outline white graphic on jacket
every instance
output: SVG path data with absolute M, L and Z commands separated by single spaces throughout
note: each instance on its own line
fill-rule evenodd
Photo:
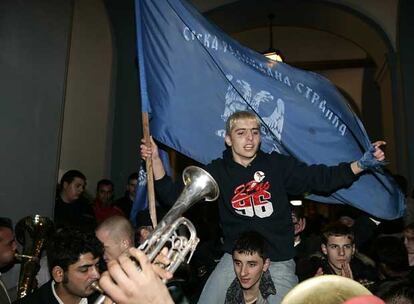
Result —
M 268 181 L 262 182 L 265 177 L 263 171 L 257 171 L 254 175 L 254 179 L 251 181 L 236 187 L 234 191 L 234 195 L 231 200 L 232 207 L 234 208 L 236 213 L 244 216 L 251 217 L 258 216 L 256 217 L 262 218 L 269 217 L 273 212 L 273 206 L 271 202 L 271 193 L 267 191 L 270 187 L 270 183 Z

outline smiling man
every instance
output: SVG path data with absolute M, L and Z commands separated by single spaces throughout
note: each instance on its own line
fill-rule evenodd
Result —
M 249 304 L 263 304 L 270 303 L 267 301 L 268 295 L 276 293 L 275 287 L 268 270 L 271 260 L 267 257 L 265 241 L 260 234 L 254 231 L 250 231 L 242 234 L 235 244 L 232 255 L 233 259 L 234 271 L 236 275 L 236 279 L 231 284 L 227 292 L 225 304 L 238 304 L 242 303 Z
M 103 251 L 102 245 L 93 233 L 86 233 L 70 228 L 64 228 L 53 236 L 47 248 L 48 265 L 53 279 L 50 282 L 46 283 L 32 294 L 25 297 L 16 303 L 29 304 L 84 304 L 93 303 L 97 295 L 91 284 L 99 280 L 100 276 L 98 264 Z
M 221 193 L 217 200 L 224 244 L 222 249 L 226 252 L 210 276 L 199 299 L 199 304 L 215 304 L 224 302 L 227 288 L 234 279 L 232 256 L 232 247 L 240 233 L 250 230 L 257 230 L 269 244 L 270 271 L 273 281 L 278 291 L 276 295 L 271 295 L 269 299 L 270 303 L 280 303 L 285 294 L 298 282 L 295 274 L 293 226 L 288 195 L 300 195 L 307 192 L 329 193 L 350 185 L 357 179 L 357 175 L 367 169 L 380 165 L 385 156 L 380 148 L 385 142 L 374 142 L 372 151 L 367 152 L 360 161 L 345 162 L 336 166 L 316 165 L 307 165 L 292 157 L 273 152 L 269 154 L 260 150 L 261 136 L 259 119 L 253 112 L 239 111 L 232 114 L 226 122 L 225 149 L 222 156 L 204 167 L 218 183 Z M 160 203 L 170 205 L 174 203 L 182 189 L 182 185 L 175 183 L 166 174 L 155 143 L 152 139 L 151 146 L 147 146 L 144 140 L 141 146 L 141 155 L 143 159 L 151 157 L 153 166 L 157 199 Z

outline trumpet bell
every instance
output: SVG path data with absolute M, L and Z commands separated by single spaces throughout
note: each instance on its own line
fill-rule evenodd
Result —
M 183 172 L 182 176 L 185 186 L 190 187 L 188 186 L 192 185 L 193 190 L 192 192 L 196 193 L 200 197 L 207 201 L 213 201 L 217 199 L 219 195 L 219 189 L 217 184 L 213 178 L 208 172 L 201 168 L 194 166 L 188 166 Z M 190 197 L 192 195 L 186 194 Z
M 282 300 L 281 304 L 341 304 L 347 300 L 357 296 L 366 295 L 371 295 L 371 292 L 361 284 L 351 279 L 335 275 L 322 275 L 320 276 L 311 278 L 302 282 L 293 288 Z

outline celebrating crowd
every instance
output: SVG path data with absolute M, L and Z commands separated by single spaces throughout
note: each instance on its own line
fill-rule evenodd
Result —
M 183 265 L 173 274 L 163 268 L 171 262 L 167 247 L 159 252 L 155 262 L 149 261 L 146 255 L 135 247 L 147 239 L 152 232 L 148 211 L 141 211 L 131 223 L 131 212 L 138 176 L 135 172 L 128 177 L 125 196 L 113 201 L 114 184 L 106 178 L 98 182 L 95 200 L 89 201 L 83 196 L 87 177 L 78 170 L 70 170 L 63 175 L 59 184 L 54 212 L 54 231 L 48 238 L 44 255 L 39 257 L 37 287 L 29 290 L 28 295 L 22 297 L 17 287 L 16 268 L 13 257 L 18 250 L 11 221 L 6 218 L 0 219 L 0 303 L 82 303 L 114 303 L 257 303 L 282 303 L 285 296 L 301 281 L 328 274 L 344 277 L 356 281 L 377 296 L 378 303 L 414 303 L 414 225 L 409 214 L 401 219 L 381 223 L 367 214 L 349 207 L 331 206 L 329 217 L 311 211 L 317 204 L 304 201 L 300 207 L 290 205 L 290 198 L 314 192 L 328 194 L 353 184 L 363 173 L 384 164 L 385 155 L 381 148 L 386 142 L 380 141 L 373 143 L 371 150 L 365 153 L 361 159 L 332 166 L 320 165 L 306 165 L 295 159 L 275 152 L 270 154 L 261 151 L 260 122 L 254 113 L 242 111 L 231 114 L 226 124 L 225 147 L 222 157 L 203 167 L 217 182 L 220 192 L 217 202 L 200 209 L 202 220 L 195 222 L 201 241 L 189 265 Z M 184 186 L 180 180 L 175 181 L 167 175 L 159 156 L 156 142 L 152 138 L 150 144 L 143 142 L 141 146 L 141 157 L 145 160 L 151 158 L 158 205 L 166 211 L 173 205 Z M 97 289 L 103 289 L 105 297 L 101 296 Z

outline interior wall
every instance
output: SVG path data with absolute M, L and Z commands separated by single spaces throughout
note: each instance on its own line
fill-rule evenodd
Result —
M 14 221 L 28 215 L 36 214 L 52 216 L 58 162 L 65 87 L 66 65 L 72 17 L 72 1 L 62 0 L 49 1 L 45 0 L 1 0 L 0 5 L 0 85 L 1 99 L 0 122 L 0 136 L 1 140 L 0 157 L 2 164 L 0 172 L 0 216 L 10 216 Z
M 377 76 L 376 80 L 380 87 L 380 91 L 381 99 L 385 101 L 381 103 L 381 113 L 384 126 L 388 126 L 383 129 L 384 139 L 387 143 L 386 148 L 387 159 L 389 163 L 387 167 L 394 173 L 399 172 L 398 167 L 399 161 L 397 157 L 399 148 L 395 139 L 394 113 L 393 103 L 386 101 L 390 101 L 394 99 L 394 93 L 391 74 L 388 64 L 384 63 L 384 66 L 380 70 L 380 72 Z
M 414 111 L 414 39 L 413 31 L 414 25 L 414 21 L 413 17 L 414 11 L 414 2 L 407 0 L 400 0 L 398 27 L 398 42 L 399 56 L 398 61 L 399 81 L 401 92 L 400 104 L 396 105 L 398 108 L 402 109 L 400 118 L 398 122 L 398 126 L 402 139 L 401 139 L 405 144 L 407 161 L 404 170 L 405 176 L 408 178 L 411 192 L 414 187 L 414 118 L 413 120 Z
M 363 82 L 362 86 L 361 107 L 361 115 L 364 119 L 364 124 L 368 134 L 369 134 L 371 141 L 375 141 L 379 140 L 384 139 L 384 132 L 383 134 L 384 127 L 382 123 L 383 119 L 377 119 L 383 117 L 382 112 L 382 108 L 381 104 L 386 100 L 381 100 L 380 88 L 378 84 L 375 79 L 376 67 L 366 67 L 363 72 Z
M 318 72 L 327 78 L 339 88 L 343 90 L 351 97 L 352 101 L 350 100 L 351 106 L 358 116 L 362 119 L 362 98 L 363 76 L 363 68 L 356 68 L 352 69 L 340 69 L 320 71 Z
M 357 0 L 324 0 L 334 3 L 340 4 L 348 7 L 362 14 L 368 18 L 372 20 L 385 32 L 393 47 L 396 48 L 397 34 L 397 25 L 395 21 L 398 17 L 398 4 L 399 0 L 363 0 L 365 1 Z
M 101 0 L 76 0 L 74 6 L 73 26 L 68 67 L 66 98 L 66 104 L 64 114 L 61 154 L 59 169 L 61 175 L 68 170 L 73 169 L 81 170 L 87 177 L 87 190 L 90 194 L 95 195 L 97 180 L 110 177 L 110 168 L 112 136 L 113 106 L 111 98 L 111 90 L 112 64 L 113 56 L 111 30 L 105 6 Z
M 141 112 L 136 54 L 135 13 L 134 0 L 104 0 L 111 20 L 114 39 L 114 47 L 116 48 L 115 59 L 116 64 L 113 73 L 113 92 L 112 97 L 115 105 L 114 112 L 113 140 L 112 147 L 111 176 L 112 180 L 115 184 L 115 192 L 117 197 L 123 195 L 128 176 L 133 172 L 137 172 L 140 164 L 139 147 L 142 136 L 141 129 Z

